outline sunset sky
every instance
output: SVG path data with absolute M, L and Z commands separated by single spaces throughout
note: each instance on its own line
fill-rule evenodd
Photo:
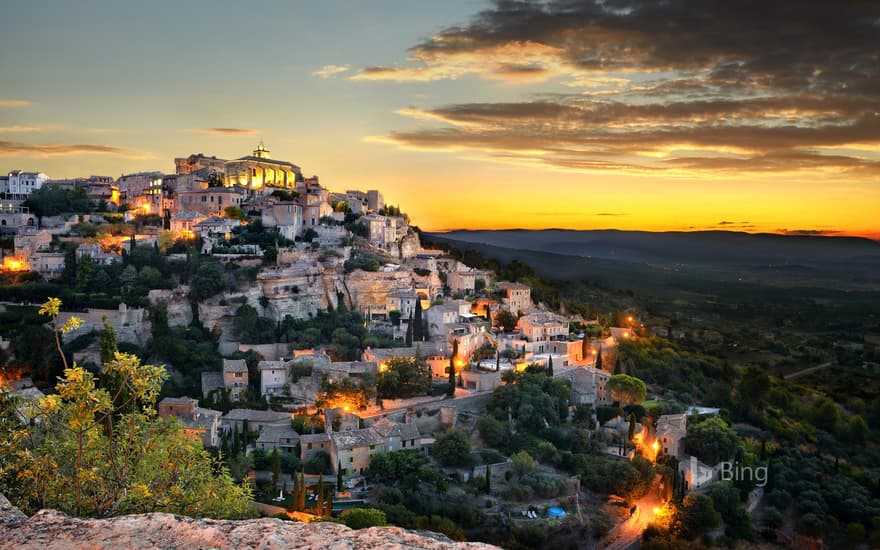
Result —
M 707 229 L 880 236 L 880 3 L 873 1 L 774 1 L 730 0 L 491 2 L 472 0 L 417 1 L 407 0 L 292 2 L 147 1 L 4 2 L 0 30 L 0 170 L 40 170 L 54 177 L 112 175 L 147 170 L 173 171 L 173 157 L 198 152 L 229 158 L 247 155 L 262 139 L 276 158 L 292 161 L 333 190 L 378 188 L 424 229 L 543 227 L 667 230 Z

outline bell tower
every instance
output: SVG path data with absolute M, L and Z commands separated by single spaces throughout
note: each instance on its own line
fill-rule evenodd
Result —
M 259 158 L 263 158 L 267 159 L 270 158 L 270 152 L 263 143 L 262 140 L 258 146 L 253 152 L 253 156 Z

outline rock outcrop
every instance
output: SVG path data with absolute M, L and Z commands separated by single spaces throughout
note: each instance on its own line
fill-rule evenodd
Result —
M 442 535 L 426 532 L 414 532 L 394 527 L 380 527 L 356 530 L 334 523 L 298 523 L 269 518 L 239 521 L 198 519 L 160 513 L 123 516 L 101 520 L 72 518 L 55 511 L 44 510 L 28 518 L 0 495 L 0 547 L 8 550 L 31 549 L 47 550 L 85 548 L 97 550 L 144 549 L 315 549 L 327 550 L 362 549 L 424 549 L 429 550 L 460 549 L 489 550 L 496 547 L 480 543 L 455 543 Z

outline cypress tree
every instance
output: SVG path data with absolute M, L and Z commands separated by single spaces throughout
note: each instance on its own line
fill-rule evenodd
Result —
M 551 355 L 548 359 L 548 368 L 547 366 L 548 371 L 548 375 L 552 378 L 554 375 L 552 357 Z
M 405 339 L 405 343 L 406 347 L 411 347 L 413 342 L 413 318 L 414 317 L 410 316 L 407 326 L 406 334 Z
M 99 340 L 100 354 L 100 358 L 102 365 L 106 365 L 110 361 L 114 360 L 116 351 L 118 351 L 116 333 L 114 329 L 107 321 L 105 315 L 103 318 L 103 330 L 100 335 Z
M 488 464 L 486 465 L 485 482 L 485 488 L 486 494 L 490 494 L 491 492 L 491 474 L 490 469 Z
M 342 492 L 343 488 L 343 479 L 342 472 L 341 461 L 338 461 L 337 470 L 337 490 L 338 492 Z
M 421 300 L 417 295 L 415 310 L 413 333 L 414 339 L 417 341 L 424 341 L 423 326 L 423 318 L 422 311 Z
M 458 339 L 453 340 L 452 354 L 450 358 L 449 365 L 449 386 L 447 390 L 447 396 L 453 396 L 455 392 L 455 383 L 456 379 L 455 370 L 455 359 L 458 353 Z
M 305 488 L 301 479 L 300 478 L 300 472 L 294 472 L 295 494 L 292 501 L 293 508 L 298 511 L 302 511 L 300 502 L 305 492 Z
M 588 357 L 590 352 L 588 340 L 586 333 L 585 332 L 584 337 L 582 343 L 582 358 L 585 362 L 586 361 Z
M 636 419 L 634 413 L 631 413 L 628 418 L 629 422 L 628 436 L 630 441 L 634 440 L 636 425 Z
M 602 354 L 601 345 L 598 350 L 595 362 L 595 368 L 601 370 L 602 368 Z
M 298 497 L 298 502 L 297 506 L 300 511 L 305 511 L 305 505 L 306 489 L 304 473 L 302 470 L 299 472 L 300 480 L 300 484 L 299 482 L 300 489 Z
M 318 488 L 316 510 L 316 515 L 323 515 L 324 503 L 324 495 L 323 474 L 320 474 Z

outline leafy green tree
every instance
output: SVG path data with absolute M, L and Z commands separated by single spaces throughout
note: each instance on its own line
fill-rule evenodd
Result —
M 615 374 L 610 377 L 605 387 L 612 397 L 613 400 L 619 402 L 622 407 L 631 403 L 640 403 L 644 401 L 646 397 L 646 387 L 644 382 L 637 378 L 624 374 Z
M 316 400 L 317 407 L 322 409 L 335 408 L 342 408 L 346 410 L 365 410 L 369 405 L 373 397 L 373 393 L 370 388 L 349 378 L 345 378 L 337 382 L 333 382 L 324 380 Z
M 720 461 L 732 458 L 739 445 L 739 439 L 737 435 L 727 424 L 724 420 L 718 417 L 712 417 L 695 424 L 689 424 L 685 440 L 685 447 L 688 452 L 707 464 L 714 465 Z
M 247 486 L 236 486 L 225 468 L 213 461 L 200 442 L 188 437 L 177 420 L 164 420 L 157 417 L 154 406 L 166 374 L 163 366 L 143 365 L 134 355 L 116 353 L 113 360 L 104 365 L 104 372 L 116 375 L 129 396 L 129 402 L 117 407 L 110 391 L 97 387 L 94 375 L 76 365 L 67 368 L 56 386 L 57 393 L 40 400 L 34 411 L 35 421 L 22 429 L 27 437 L 15 438 L 12 445 L 4 450 L 17 476 L 13 484 L 7 478 L 1 483 L 18 507 L 30 512 L 40 508 L 53 508 L 77 516 L 103 517 L 126 513 L 166 512 L 205 517 L 246 517 L 250 515 L 250 492 Z M 70 331 L 78 322 L 69 320 L 61 327 L 56 326 L 61 301 L 52 297 L 40 310 L 50 316 L 58 332 Z M 0 440 L 6 440 L 9 434 L 1 434 Z
M 197 301 L 202 301 L 219 293 L 229 286 L 229 281 L 222 265 L 218 261 L 205 261 L 200 264 L 190 281 L 190 294 L 191 298 Z
M 239 206 L 231 205 L 224 208 L 224 217 L 231 219 L 237 219 L 235 220 L 246 221 L 247 217 L 243 210 Z
M 518 322 L 518 317 L 513 313 L 507 310 L 502 309 L 495 315 L 494 320 L 497 325 L 503 328 L 504 332 L 513 332 Z
M 470 464 L 471 460 L 471 445 L 467 434 L 464 430 L 452 428 L 438 434 L 432 449 L 433 455 L 441 465 L 448 466 L 466 466 Z
M 683 500 L 680 519 L 681 523 L 681 533 L 682 537 L 688 540 L 692 540 L 704 533 L 710 529 L 716 527 L 720 524 L 721 516 L 714 508 L 713 501 L 709 496 L 702 494 L 696 494 L 692 493 L 687 495 Z
M 399 357 L 390 359 L 387 363 L 387 368 L 377 376 L 377 388 L 383 399 L 404 398 L 427 394 L 431 387 L 430 368 L 423 357 L 418 356 L 413 358 Z
M 714 509 L 717 510 L 726 521 L 734 517 L 737 509 L 740 505 L 740 492 L 730 481 L 720 481 L 709 486 L 709 495 L 713 502 Z
M 526 451 L 523 450 L 515 453 L 509 458 L 511 458 L 513 470 L 518 477 L 522 477 L 533 472 L 537 466 L 537 465 L 533 457 Z

